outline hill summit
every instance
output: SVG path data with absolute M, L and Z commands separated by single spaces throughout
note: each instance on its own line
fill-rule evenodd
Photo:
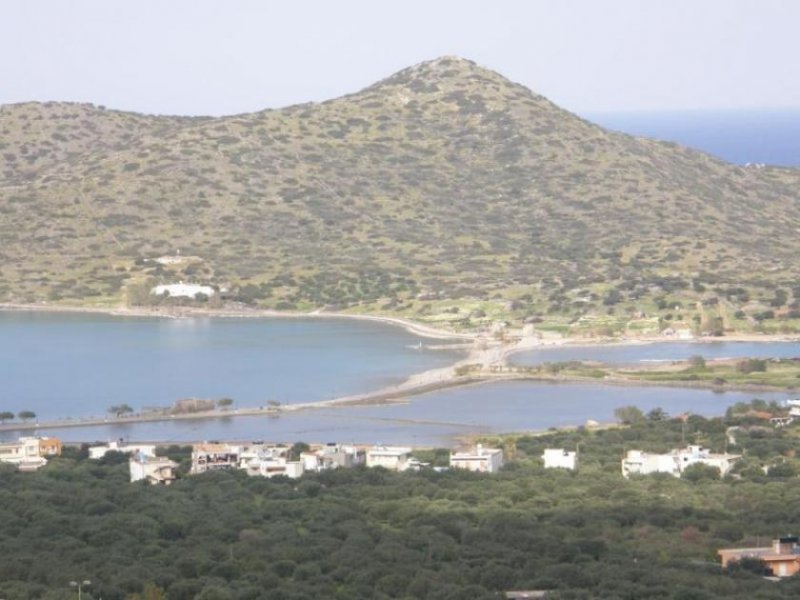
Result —
M 794 310 L 800 216 L 798 169 L 736 167 L 680 146 L 607 131 L 560 108 L 530 90 L 468 60 L 446 56 L 410 67 L 358 92 L 333 100 L 220 118 L 159 117 L 115 111 L 84 104 L 28 103 L 0 107 L 0 224 L 2 240 L 1 302 L 122 303 L 152 302 L 150 286 L 182 280 L 215 286 L 227 300 L 280 309 L 331 308 L 393 313 L 427 320 L 450 319 L 469 327 L 499 316 L 511 320 L 561 319 L 566 324 L 601 316 L 648 312 L 666 318 L 666 304 L 728 306 L 742 324 L 753 323 L 750 311 L 772 303 L 779 313 Z M 155 260 L 180 253 L 181 260 Z

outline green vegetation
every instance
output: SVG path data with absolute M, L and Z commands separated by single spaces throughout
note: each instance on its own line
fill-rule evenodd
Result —
M 122 404 L 120 405 L 113 405 L 108 408 L 109 413 L 116 417 L 121 417 L 125 415 L 131 414 L 135 411 L 132 407 L 127 404 Z
M 797 450 L 800 427 L 767 428 L 749 412 L 779 407 L 759 401 L 733 406 L 723 420 L 691 416 L 685 424 L 655 410 L 629 427 L 592 431 L 583 429 L 485 439 L 487 443 L 503 445 L 511 461 L 500 474 L 489 476 L 463 472 L 390 473 L 380 469 L 346 469 L 304 476 L 301 480 L 248 478 L 242 472 L 214 472 L 180 479 L 168 488 L 128 483 L 126 456 L 112 452 L 99 461 L 87 460 L 85 450 L 70 449 L 37 473 L 19 473 L 0 465 L 0 597 L 16 599 L 66 600 L 75 596 L 67 584 L 79 574 L 93 582 L 83 595 L 89 600 L 292 599 L 489 599 L 506 589 L 549 589 L 555 599 L 624 598 L 690 599 L 789 599 L 800 594 L 800 578 L 773 583 L 759 577 L 759 565 L 743 564 L 721 570 L 714 551 L 797 530 L 800 505 Z M 622 480 L 618 459 L 627 448 L 664 452 L 687 442 L 746 454 L 731 476 L 721 480 L 713 470 L 690 469 L 682 480 L 660 475 Z M 580 472 L 541 469 L 539 457 L 545 447 L 581 448 Z M 189 449 L 172 446 L 162 452 L 180 463 L 185 474 Z M 419 458 L 438 465 L 446 455 L 442 450 L 418 451 Z
M 609 371 L 615 376 L 631 380 L 659 382 L 701 382 L 721 387 L 764 386 L 786 389 L 795 389 L 800 387 L 800 361 L 783 359 L 746 359 L 738 361 L 714 361 L 701 366 L 683 366 L 679 363 L 670 368 Z
M 549 362 L 531 366 L 509 365 L 485 369 L 479 364 L 463 364 L 455 370 L 458 377 L 468 377 L 508 379 L 568 380 L 602 379 L 610 383 L 647 382 L 666 385 L 670 384 L 734 389 L 771 388 L 790 390 L 800 388 L 800 359 L 756 359 L 704 361 L 699 355 L 684 361 L 675 361 L 669 364 L 654 366 L 644 365 L 632 367 L 585 361 L 571 361 Z
M 150 296 L 152 284 L 181 280 L 211 284 L 226 292 L 195 302 L 205 307 L 224 302 L 286 310 L 332 309 L 390 314 L 457 328 L 483 327 L 498 319 L 571 335 L 642 334 L 669 327 L 713 334 L 729 331 L 800 332 L 796 230 L 800 225 L 800 170 L 736 167 L 679 146 L 608 132 L 560 109 L 534 93 L 466 60 L 443 58 L 407 69 L 355 94 L 326 102 L 219 118 L 155 117 L 66 103 L 28 103 L 0 107 L 0 229 L 3 239 L 0 302 L 41 302 L 97 306 L 193 303 L 182 299 Z M 164 254 L 177 260 L 156 262 Z

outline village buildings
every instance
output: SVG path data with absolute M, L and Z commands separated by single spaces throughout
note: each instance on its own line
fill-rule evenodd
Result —
M 132 455 L 129 461 L 130 481 L 135 482 L 144 480 L 153 485 L 170 485 L 176 478 L 176 471 L 178 464 L 171 460 L 165 457 L 157 457 L 148 455 L 141 452 L 137 452 Z
M 468 470 L 477 472 L 494 473 L 500 470 L 503 464 L 503 454 L 502 449 L 485 448 L 479 443 L 474 450 L 461 452 L 451 453 L 450 458 L 450 464 L 451 468 Z
M 125 444 L 115 441 L 102 445 L 91 446 L 88 448 L 89 458 L 96 460 L 103 458 L 109 452 L 131 453 L 129 454 L 139 453 L 152 457 L 156 457 L 156 446 L 151 444 Z
M 366 467 L 382 467 L 389 470 L 400 471 L 406 470 L 409 461 L 411 457 L 412 449 L 409 447 L 397 447 L 376 446 L 366 451 Z
M 211 297 L 215 294 L 215 290 L 210 286 L 194 284 L 186 284 L 181 281 L 176 284 L 165 284 L 156 286 L 152 288 L 150 294 L 158 296 L 165 295 L 171 297 L 180 297 L 195 298 L 199 295 L 203 295 L 207 297 Z
M 646 453 L 640 450 L 630 450 L 622 460 L 621 465 L 623 476 L 627 478 L 631 475 L 643 475 L 655 473 L 665 473 L 678 477 L 690 466 L 700 464 L 719 469 L 720 475 L 724 476 L 741 456 L 729 454 L 713 454 L 708 449 L 695 445 L 691 445 L 683 449 L 677 449 L 665 454 Z
M 0 443 L 0 462 L 16 465 L 19 471 L 32 471 L 40 468 L 47 464 L 47 457 L 60 456 L 62 449 L 61 441 L 57 438 L 20 437 L 17 441 Z
M 316 445 L 296 455 L 292 455 L 291 448 L 281 445 L 272 445 L 259 443 L 241 444 L 204 443 L 195 445 L 192 454 L 191 474 L 197 474 L 212 470 L 241 469 L 253 476 L 271 477 L 281 475 L 293 478 L 299 477 L 306 472 L 317 472 L 337 468 L 351 468 L 365 463 L 365 451 L 355 446 L 334 444 Z
M 578 464 L 578 456 L 577 451 L 568 451 L 564 449 L 555 449 L 549 448 L 544 450 L 542 457 L 545 468 L 561 468 L 576 471 Z
M 764 562 L 767 568 L 771 570 L 773 575 L 777 577 L 788 577 L 794 575 L 800 571 L 800 545 L 798 545 L 798 536 L 787 536 L 772 540 L 771 545 L 762 547 L 732 548 L 718 550 L 722 568 L 727 567 L 733 562 L 748 558 L 758 559 Z
M 203 443 L 194 446 L 191 458 L 192 461 L 190 474 L 198 474 L 213 470 L 227 470 L 239 468 L 240 460 L 240 456 L 242 451 L 241 446 L 218 443 Z
M 366 451 L 353 445 L 342 445 L 330 443 L 323 446 L 308 449 L 309 451 L 301 453 L 300 458 L 303 463 L 305 471 L 321 471 L 334 468 L 351 468 L 364 464 L 366 459 Z

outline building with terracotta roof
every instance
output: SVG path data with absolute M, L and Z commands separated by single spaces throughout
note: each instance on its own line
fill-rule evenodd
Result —
M 773 575 L 779 577 L 788 577 L 794 575 L 800 571 L 800 548 L 797 536 L 786 536 L 772 540 L 771 546 L 759 547 L 735 548 L 717 550 L 721 560 L 721 566 L 724 568 L 737 561 L 748 558 L 762 560 Z

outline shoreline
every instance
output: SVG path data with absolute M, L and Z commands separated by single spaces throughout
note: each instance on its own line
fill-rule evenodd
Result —
M 721 386 L 705 381 L 636 381 L 619 378 L 598 379 L 589 377 L 569 376 L 543 376 L 539 374 L 513 373 L 482 374 L 445 377 L 446 373 L 436 379 L 418 381 L 420 375 L 433 374 L 451 369 L 447 367 L 422 373 L 393 388 L 386 388 L 372 392 L 312 402 L 284 405 L 280 407 L 245 407 L 233 409 L 215 409 L 198 413 L 138 415 L 123 417 L 94 417 L 54 419 L 47 421 L 0 424 L 0 432 L 27 431 L 58 429 L 89 428 L 93 427 L 193 420 L 208 421 L 246 417 L 259 417 L 276 418 L 298 412 L 364 406 L 378 406 L 405 403 L 412 398 L 433 392 L 454 388 L 481 386 L 493 383 L 522 382 L 531 382 L 556 386 L 562 384 L 579 384 L 618 387 L 651 387 L 707 390 L 721 394 L 728 392 L 779 393 L 792 394 L 791 390 L 766 385 L 746 384 L 735 386 Z M 564 427 L 578 427 L 581 425 L 570 425 Z M 482 435 L 477 430 L 474 435 Z
M 0 303 L 0 311 L 15 312 L 97 314 L 122 317 L 145 318 L 169 318 L 173 319 L 201 317 L 210 318 L 326 319 L 331 318 L 378 322 L 400 327 L 413 334 L 432 339 L 457 339 L 467 341 L 495 341 L 477 332 L 458 332 L 429 325 L 405 318 L 386 315 L 357 314 L 341 312 L 327 312 L 321 309 L 305 312 L 252 308 L 219 308 L 181 307 L 159 308 L 118 306 L 114 307 L 48 304 Z M 707 344 L 712 343 L 781 342 L 800 342 L 800 334 L 764 334 L 740 332 L 734 332 L 720 337 L 696 337 L 685 339 L 661 336 L 651 336 L 632 338 L 593 338 L 571 337 L 549 338 L 523 337 L 517 338 L 515 343 L 506 345 L 502 353 L 503 358 L 525 351 L 556 346 L 585 347 L 620 346 L 632 346 L 665 343 Z
M 598 378 L 575 376 L 547 375 L 510 371 L 503 372 L 502 368 L 514 368 L 508 359 L 517 353 L 551 347 L 589 347 L 651 344 L 655 343 L 774 342 L 798 342 L 797 336 L 776 336 L 744 334 L 715 338 L 697 338 L 690 340 L 665 339 L 661 337 L 623 339 L 611 338 L 582 339 L 578 338 L 550 338 L 523 337 L 510 342 L 503 342 L 472 333 L 450 332 L 396 317 L 315 311 L 307 313 L 287 312 L 258 309 L 219 309 L 181 308 L 165 310 L 145 308 L 58 306 L 34 304 L 0 304 L 0 311 L 100 314 L 124 317 L 171 318 L 213 317 L 217 318 L 348 319 L 377 322 L 400 327 L 415 335 L 436 339 L 458 339 L 465 343 L 458 346 L 468 354 L 450 365 L 413 374 L 399 384 L 368 392 L 343 396 L 337 398 L 271 407 L 245 407 L 233 409 L 216 409 L 199 413 L 177 414 L 164 413 L 131 415 L 126 417 L 104 417 L 62 418 L 36 422 L 0 423 L 0 432 L 90 427 L 184 420 L 212 420 L 251 416 L 273 417 L 306 410 L 332 409 L 350 406 L 372 406 L 403 402 L 430 392 L 457 387 L 514 381 L 525 381 L 554 384 L 565 383 L 631 387 L 659 387 L 691 389 L 706 389 L 723 393 L 728 391 L 793 393 L 785 388 L 750 384 L 719 386 L 710 381 L 644 381 L 614 377 Z M 478 366 L 477 373 L 468 371 Z M 467 372 L 458 372 L 467 366 Z
M 93 314 L 138 318 L 169 318 L 173 319 L 202 317 L 209 318 L 268 318 L 291 319 L 321 319 L 332 318 L 379 322 L 400 327 L 415 335 L 432 339 L 455 339 L 472 341 L 480 338 L 478 333 L 461 333 L 438 328 L 398 317 L 379 315 L 365 315 L 317 310 L 308 312 L 280 311 L 269 309 L 211 309 L 192 307 L 177 307 L 166 309 L 139 307 L 103 307 L 13 303 L 0 303 L 0 311 L 11 312 Z

